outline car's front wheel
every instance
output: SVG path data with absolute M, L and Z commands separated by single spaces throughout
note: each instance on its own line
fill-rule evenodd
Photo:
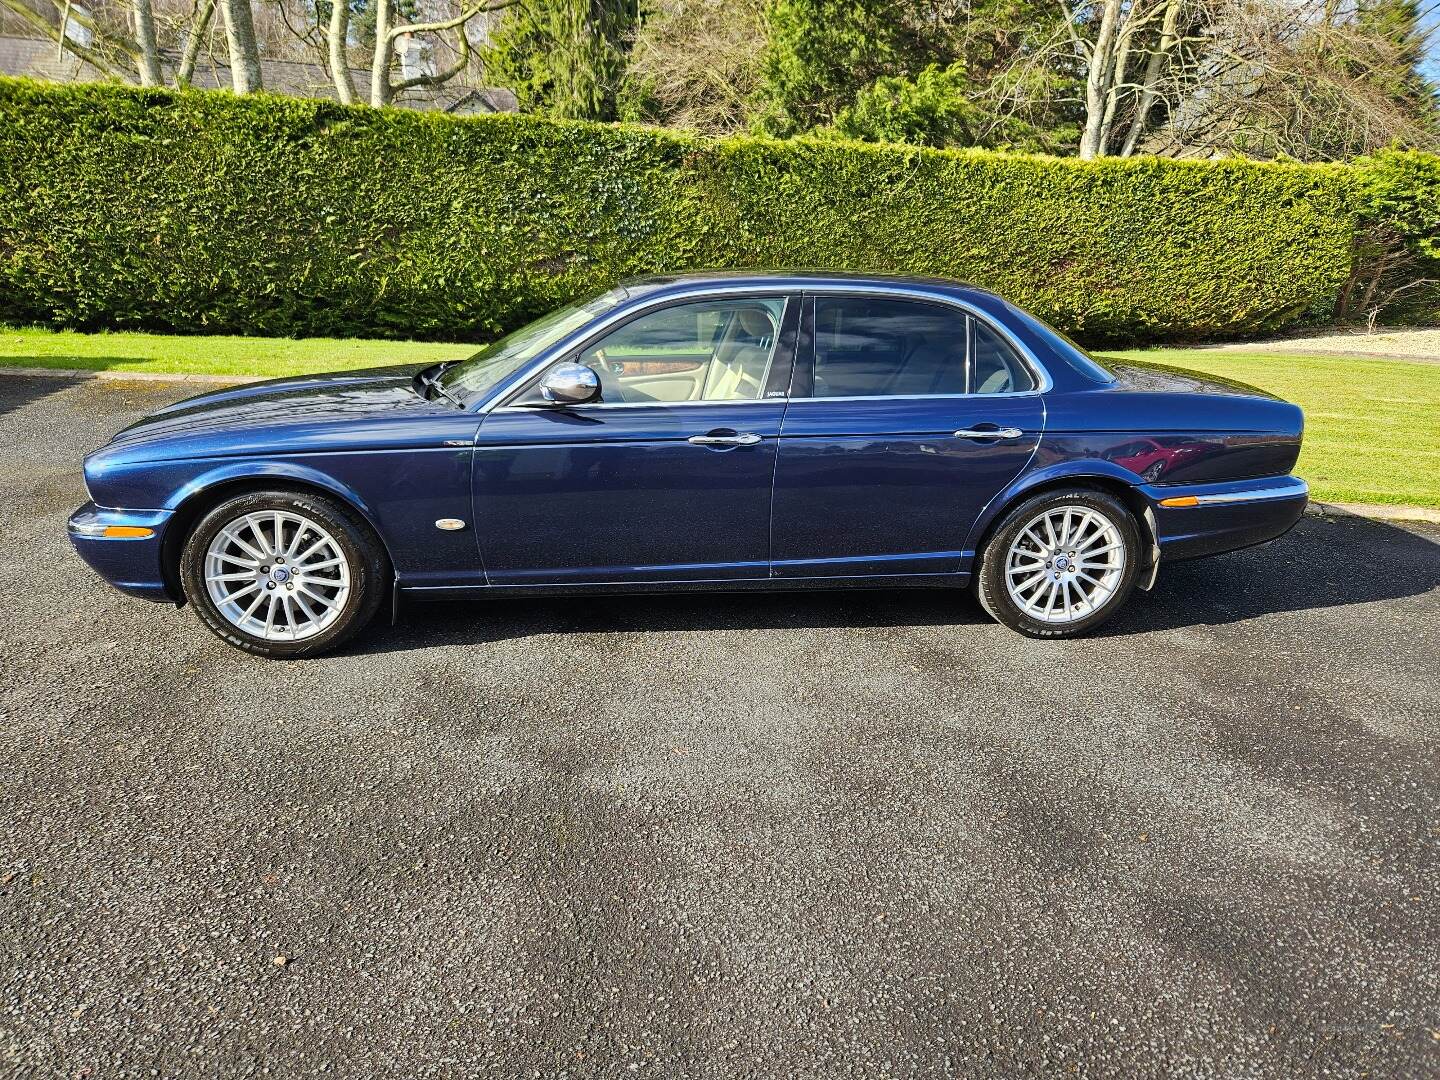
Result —
M 1045 638 L 1072 637 L 1089 631 L 1114 614 L 1129 595 L 1135 580 L 1140 549 L 1139 531 L 1134 518 L 1116 498 L 1099 490 L 1077 489 L 1041 493 L 1014 508 L 993 533 L 982 554 L 977 590 L 981 605 L 1002 624 L 1029 636 Z
M 295 658 L 330 651 L 364 627 L 373 617 L 385 594 L 385 554 L 367 525 L 341 504 L 323 497 L 300 492 L 264 491 L 242 494 L 215 507 L 198 522 L 185 543 L 180 558 L 180 574 L 185 594 L 206 626 L 229 644 L 271 658 Z

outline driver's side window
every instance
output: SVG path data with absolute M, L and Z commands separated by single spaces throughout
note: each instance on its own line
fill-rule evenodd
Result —
M 761 399 L 776 352 L 785 299 L 777 297 L 700 301 L 659 309 L 626 323 L 580 354 L 579 362 L 594 369 L 601 378 L 601 404 Z

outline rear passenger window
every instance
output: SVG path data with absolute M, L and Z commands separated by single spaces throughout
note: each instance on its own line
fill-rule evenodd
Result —
M 1009 346 L 995 331 L 979 320 L 973 320 L 973 393 L 982 394 L 1015 393 L 1035 389 L 1034 379 Z
M 942 306 L 908 301 L 859 297 L 818 297 L 815 306 L 815 339 L 814 398 L 835 397 L 965 394 L 966 314 Z

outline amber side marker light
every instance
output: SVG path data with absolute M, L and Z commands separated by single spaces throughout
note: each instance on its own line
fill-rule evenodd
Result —
M 154 536 L 154 530 L 147 527 L 110 525 L 106 526 L 102 534 L 106 538 L 113 538 L 134 539 L 149 538 Z
M 1160 500 L 1159 505 L 1163 507 L 1178 508 L 1194 507 L 1199 505 L 1199 499 L 1195 496 L 1180 496 Z

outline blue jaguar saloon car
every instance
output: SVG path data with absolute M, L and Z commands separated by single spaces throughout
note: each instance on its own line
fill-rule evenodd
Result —
M 1100 364 L 1038 319 L 989 292 L 943 280 L 762 273 L 697 275 L 637 280 L 557 310 L 455 363 L 292 378 L 241 386 L 179 402 L 129 427 L 84 461 L 89 502 L 71 517 L 68 532 L 81 557 L 121 591 L 193 608 L 207 627 L 234 646 L 268 657 L 300 657 L 335 648 L 399 599 L 668 591 L 931 586 L 973 589 L 991 616 L 1025 635 L 1066 638 L 1092 629 L 1119 609 L 1133 588 L 1151 589 L 1163 564 L 1278 538 L 1302 515 L 1308 487 L 1291 473 L 1301 444 L 1302 411 L 1254 388 L 1143 365 Z

